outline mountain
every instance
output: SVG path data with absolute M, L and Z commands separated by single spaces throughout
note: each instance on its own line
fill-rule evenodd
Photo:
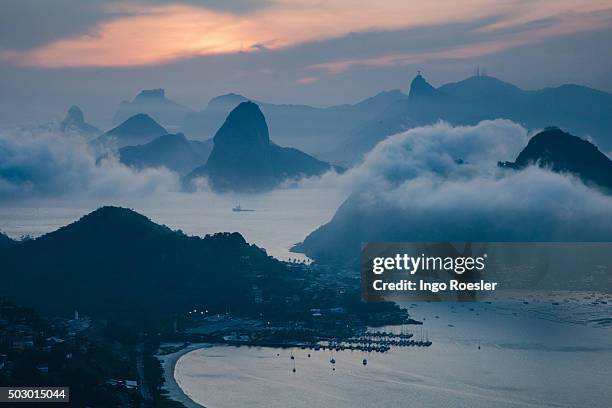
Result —
M 83 111 L 77 106 L 73 105 L 69 109 L 66 116 L 60 125 L 60 130 L 65 133 L 72 133 L 81 134 L 87 137 L 91 137 L 99 135 L 102 132 L 94 126 L 87 123 L 85 120 Z
M 414 199 L 417 204 L 407 206 L 402 200 L 411 201 L 402 191 L 401 182 L 392 172 L 388 189 L 382 192 L 368 191 L 351 195 L 338 209 L 331 220 L 310 233 L 303 241 L 291 249 L 323 263 L 355 264 L 359 259 L 361 242 L 439 242 L 456 241 L 489 242 L 608 241 L 612 236 L 608 212 L 611 208 L 605 196 L 594 192 L 595 197 L 605 202 L 594 207 L 587 206 L 585 201 L 590 199 L 581 188 L 564 186 L 561 193 L 555 186 L 551 186 L 551 198 L 540 190 L 545 186 L 542 180 L 535 176 L 533 186 L 527 172 L 524 178 L 495 180 L 499 185 L 495 193 L 508 198 L 508 208 L 500 208 L 489 203 L 491 192 L 480 194 L 479 188 L 458 184 L 449 176 L 434 182 L 425 177 L 415 179 L 412 184 L 418 187 L 416 191 L 434 191 Z M 602 188 L 612 195 L 612 162 L 591 143 L 556 128 L 548 128 L 533 137 L 513 162 L 499 163 L 500 167 L 521 171 L 532 163 L 559 173 L 571 173 L 579 177 L 591 188 Z M 489 180 L 481 183 L 485 191 L 489 188 Z M 449 192 L 460 195 L 456 200 Z M 473 191 L 473 198 L 464 191 Z M 480 206 L 479 199 L 486 203 Z
M 467 100 L 476 100 L 493 96 L 497 97 L 506 96 L 512 97 L 523 92 L 521 89 L 514 85 L 490 76 L 482 75 L 473 76 L 459 82 L 446 84 L 440 87 L 438 92 L 457 98 Z
M 196 169 L 187 177 L 188 181 L 196 177 L 203 176 L 207 177 L 212 188 L 219 191 L 231 190 L 236 191 L 258 191 L 271 189 L 286 179 L 296 178 L 321 174 L 333 168 L 330 164 L 320 161 L 296 149 L 278 146 L 270 141 L 269 132 L 265 118 L 258 105 L 252 102 L 243 102 L 231 111 L 224 123 L 214 136 L 214 147 L 205 165 Z
M 165 167 L 182 175 L 187 174 L 196 168 L 206 162 L 213 147 L 212 138 L 204 142 L 188 140 L 182 133 L 161 136 L 146 144 L 135 146 L 127 146 L 119 149 L 118 153 L 121 162 L 131 167 L 140 169 L 150 167 Z
M 152 117 L 167 128 L 176 129 L 183 124 L 185 119 L 192 111 L 191 109 L 166 98 L 164 89 L 142 90 L 131 102 L 127 101 L 121 102 L 114 116 L 113 121 L 115 125 L 123 122 L 129 118 L 139 113 L 145 113 Z
M 270 131 L 278 143 L 282 145 L 289 145 L 312 154 L 321 155 L 332 150 L 346 140 L 353 130 L 360 127 L 380 114 L 392 103 L 409 98 L 398 90 L 386 91 L 353 105 L 341 105 L 324 108 L 314 107 L 303 105 L 274 104 L 257 101 L 252 101 L 259 105 L 266 118 Z M 200 139 L 209 139 L 223 123 L 228 114 L 239 104 L 248 100 L 245 96 L 234 94 L 227 94 L 212 99 L 203 111 L 190 114 L 186 119 L 183 131 L 192 137 Z
M 587 184 L 596 185 L 612 193 L 612 161 L 593 144 L 581 138 L 574 136 L 555 127 L 550 127 L 530 138 L 527 146 L 523 149 L 514 162 L 499 163 L 501 167 L 519 169 L 535 164 L 541 167 L 549 168 L 555 172 L 570 173 L 579 177 Z
M 0 249 L 9 247 L 16 243 L 17 242 L 13 240 L 9 237 L 0 231 Z
M 239 233 L 223 233 L 208 235 L 203 238 L 188 236 L 153 222 L 144 216 L 126 208 L 114 207 L 103 207 L 84 216 L 78 221 L 35 239 L 18 243 L 5 251 L 0 261 L 0 296 L 40 310 L 46 313 L 71 313 L 76 309 L 90 316 L 106 318 L 114 321 L 136 319 L 140 316 L 172 315 L 202 305 L 223 310 L 228 306 L 238 313 L 252 306 L 251 286 L 257 278 L 261 286 L 266 279 L 255 275 L 254 270 L 275 280 L 285 271 L 284 266 L 260 249 L 245 242 Z
M 426 81 L 419 71 L 416 77 L 412 81 L 410 87 L 409 96 L 409 100 L 434 100 L 446 97 L 446 95 L 438 90 Z
M 99 143 L 106 144 L 116 148 L 127 146 L 140 145 L 145 144 L 150 142 L 158 137 L 168 134 L 165 128 L 160 125 L 147 114 L 139 113 L 129 118 L 124 122 L 100 136 L 97 140 Z
M 395 101 L 382 112 L 352 132 L 343 144 L 332 153 L 324 156 L 328 160 L 353 164 L 359 162 L 376 144 L 390 135 L 404 131 L 414 127 L 428 125 L 443 119 L 453 125 L 473 125 L 483 120 L 505 118 L 521 124 L 529 129 L 541 129 L 552 122 L 578 136 L 589 136 L 604 150 L 612 150 L 612 138 L 609 131 L 612 127 L 612 94 L 577 85 L 563 85 L 559 87 L 536 90 L 523 90 L 513 85 L 493 77 L 482 75 L 471 77 L 459 82 L 444 85 L 436 89 L 419 73 L 412 81 L 409 98 Z

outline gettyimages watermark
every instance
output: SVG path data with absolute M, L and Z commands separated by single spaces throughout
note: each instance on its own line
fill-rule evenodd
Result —
M 609 292 L 612 288 L 612 243 L 602 242 L 559 243 L 555 242 L 520 243 L 496 242 L 404 242 L 400 243 L 363 243 L 361 253 L 361 269 L 362 297 L 364 301 L 406 300 L 449 301 L 473 301 L 485 298 L 498 291 L 509 290 L 569 290 L 574 291 L 587 290 Z

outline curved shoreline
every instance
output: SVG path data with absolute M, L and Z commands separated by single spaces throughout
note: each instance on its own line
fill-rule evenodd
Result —
M 166 396 L 170 399 L 183 404 L 187 408 L 205 408 L 204 406 L 197 403 L 190 398 L 182 389 L 176 379 L 174 373 L 175 373 L 176 365 L 180 358 L 192 351 L 203 348 L 211 347 L 211 345 L 207 343 L 194 343 L 174 353 L 163 355 L 156 355 L 163 369 L 164 381 L 162 388 L 167 392 Z

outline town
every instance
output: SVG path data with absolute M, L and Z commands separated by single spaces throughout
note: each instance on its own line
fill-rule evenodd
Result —
M 131 325 L 115 320 L 88 317 L 76 310 L 69 316 L 45 316 L 7 301 L 0 301 L 0 386 L 13 385 L 70 386 L 71 403 L 77 405 L 102 405 L 133 406 L 147 401 L 176 406 L 164 395 L 162 369 L 155 355 L 174 352 L 193 343 L 226 344 L 240 346 L 296 347 L 314 350 L 358 350 L 371 353 L 384 353 L 392 347 L 428 347 L 432 342 L 426 337 L 415 338 L 408 328 L 397 334 L 376 331 L 376 327 L 395 325 L 405 327 L 422 324 L 410 318 L 406 310 L 387 302 L 368 304 L 360 301 L 359 280 L 351 270 L 297 261 L 283 262 L 289 273 L 284 276 L 285 282 L 271 289 L 269 276 L 262 271 L 256 274 L 250 289 L 250 312 L 208 307 L 204 298 L 201 303 L 170 318 L 160 316 L 159 321 Z M 177 348 L 163 347 L 168 343 L 182 345 Z

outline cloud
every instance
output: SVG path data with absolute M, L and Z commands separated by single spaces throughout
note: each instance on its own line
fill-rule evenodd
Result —
M 138 7 L 133 4 L 129 7 L 112 1 L 102 0 L 3 0 L 0 16 L 0 49 L 24 50 L 30 48 L 38 48 L 63 39 L 95 34 L 111 20 L 126 18 L 138 13 Z M 182 0 L 181 3 L 193 6 L 202 7 L 220 12 L 238 15 L 242 15 L 265 8 L 268 4 L 268 0 L 227 0 L 223 1 L 207 0 Z M 164 0 L 147 0 L 147 4 L 155 6 L 161 6 L 176 2 Z
M 543 240 L 595 240 L 612 237 L 612 197 L 586 186 L 574 176 L 559 174 L 535 167 L 516 172 L 495 168 L 498 160 L 513 160 L 528 141 L 528 133 L 521 127 L 508 120 L 483 121 L 475 126 L 453 127 L 443 123 L 406 132 L 383 141 L 366 158 L 364 163 L 349 176 L 359 181 L 355 186 L 358 205 L 366 212 L 369 205 L 387 209 L 399 215 L 401 228 L 416 239 Z M 463 159 L 463 164 L 458 164 L 457 159 Z
M 316 82 L 318 78 L 310 76 L 299 78 L 297 82 L 304 85 L 312 84 L 312 83 Z
M 52 1 L 42 0 L 4 0 L 1 7 L 0 18 L 0 49 L 25 50 L 29 48 L 38 47 L 66 38 L 77 36 L 90 30 L 111 17 L 116 18 L 120 15 L 110 13 L 104 9 L 104 1 L 92 1 L 56 0 Z
M 73 193 L 91 196 L 138 196 L 163 191 L 175 191 L 179 189 L 178 176 L 165 169 L 149 169 L 141 171 L 135 171 L 121 164 L 112 156 L 97 163 L 96 157 L 83 138 L 77 136 L 61 135 L 48 130 L 22 131 L 4 131 L 0 132 L 0 200 L 36 196 L 59 196 Z
M 392 190 L 408 180 L 425 177 L 436 177 L 446 180 L 462 179 L 478 176 L 492 175 L 498 172 L 496 165 L 498 161 L 513 160 L 527 143 L 529 138 L 527 130 L 513 121 L 499 119 L 483 121 L 475 126 L 452 126 L 444 122 L 424 127 L 414 128 L 402 133 L 389 137 L 378 144 L 366 156 L 363 163 L 341 175 L 329 173 L 318 179 L 304 180 L 304 184 L 323 183 L 327 185 L 336 184 L 353 194 L 365 190 Z
M 496 168 L 497 161 L 513 160 L 530 139 L 527 130 L 508 120 L 481 121 L 477 126 L 463 126 L 453 127 L 445 123 L 414 129 L 387 139 L 378 145 L 367 155 L 363 164 L 346 175 L 364 212 L 370 204 L 403 214 L 401 226 L 413 234 L 424 236 L 440 233 L 439 240 L 450 234 L 487 240 L 540 239 L 600 239 L 605 236 L 612 237 L 612 197 L 586 186 L 576 176 L 559 174 L 535 167 L 516 172 Z
M 223 9 L 206 2 L 111 3 L 104 8 L 108 13 L 105 19 L 90 26 L 86 31 L 56 39 L 49 43 L 27 50 L 10 47 L 0 54 L 0 58 L 17 64 L 46 67 L 152 65 L 195 56 L 259 52 L 284 49 L 298 45 L 343 37 L 356 32 L 390 31 L 487 19 L 491 20 L 483 29 L 483 38 L 498 30 L 513 34 L 494 46 L 485 41 L 462 53 L 463 48 L 443 50 L 447 54 L 463 57 L 479 52 L 502 49 L 565 33 L 593 29 L 609 23 L 610 5 L 598 0 L 549 2 L 545 0 L 528 2 L 475 0 L 460 4 L 455 1 L 427 2 L 396 0 L 379 3 L 363 0 L 352 1 L 338 0 L 316 3 L 300 0 L 280 0 L 253 7 Z M 401 54 L 397 55 L 381 55 L 359 62 L 363 64 L 394 63 L 404 64 L 419 56 Z M 522 27 L 522 32 L 513 32 L 515 27 Z
M 612 239 L 612 196 L 585 185 L 574 175 L 556 173 L 534 166 L 518 171 L 497 168 L 496 161 L 513 160 L 530 137 L 521 126 L 506 120 L 483 121 L 475 126 L 453 127 L 443 123 L 415 129 L 393 136 L 378 144 L 361 165 L 340 176 L 326 175 L 320 183 L 335 182 L 347 189 L 351 196 L 338 210 L 330 222 L 312 233 L 304 242 L 305 254 L 318 258 L 329 256 L 329 248 L 336 248 L 342 258 L 355 259 L 360 242 L 427 241 L 605 241 Z
M 603 12 L 585 13 L 578 18 L 574 14 L 561 16 L 515 27 L 510 26 L 511 30 L 507 24 L 486 24 L 466 33 L 472 37 L 469 44 L 450 44 L 445 47 L 431 51 L 412 50 L 408 52 L 391 52 L 381 56 L 340 59 L 313 64 L 307 68 L 314 70 L 322 70 L 332 74 L 342 73 L 355 66 L 375 67 L 394 66 L 404 66 L 423 63 L 430 61 L 472 59 L 508 50 L 528 44 L 532 45 L 552 38 L 570 34 L 596 30 L 609 26 L 612 14 L 609 9 Z M 518 24 L 519 20 L 513 22 Z
M 532 167 L 525 170 L 495 177 L 479 177 L 449 181 L 422 177 L 406 182 L 396 188 L 382 192 L 374 199 L 366 194 L 361 202 L 376 202 L 399 216 L 396 222 L 400 223 L 404 233 L 414 240 L 541 241 L 593 241 L 608 240 L 612 238 L 612 197 L 586 186 L 575 178 Z

